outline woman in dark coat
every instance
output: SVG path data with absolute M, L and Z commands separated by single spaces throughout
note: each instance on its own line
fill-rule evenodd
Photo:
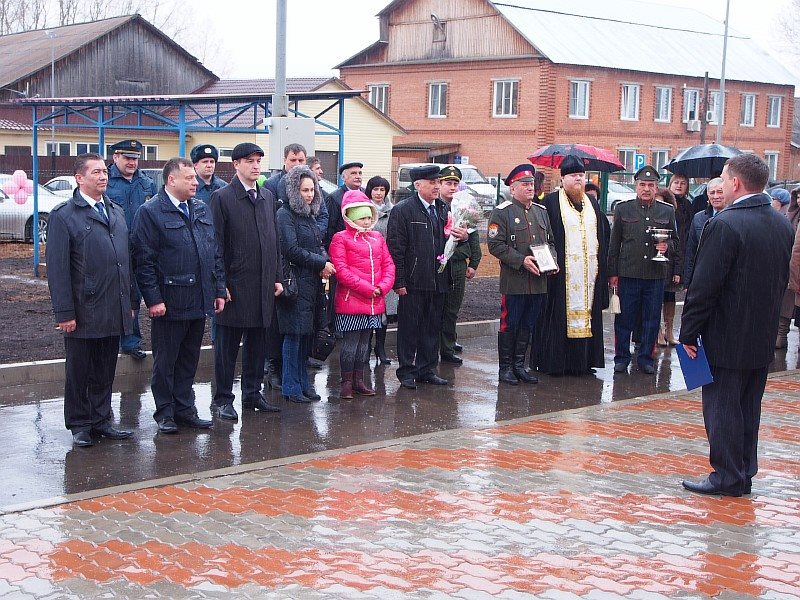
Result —
M 284 337 L 282 352 L 282 394 L 287 400 L 302 403 L 321 399 L 309 384 L 306 363 L 315 329 L 315 317 L 318 313 L 317 306 L 322 297 L 322 278 L 326 278 L 336 272 L 323 247 L 322 237 L 315 218 L 319 212 L 322 200 L 317 178 L 306 165 L 298 165 L 290 170 L 285 177 L 288 203 L 278 210 L 277 217 L 282 255 L 287 266 L 291 266 L 298 285 L 298 295 L 292 299 L 280 299 L 277 310 L 279 331 Z

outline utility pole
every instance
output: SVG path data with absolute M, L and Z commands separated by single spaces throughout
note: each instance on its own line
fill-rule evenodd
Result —
M 726 11 L 722 61 L 720 83 L 720 104 L 716 134 L 716 143 L 720 145 L 724 126 L 725 112 L 725 73 L 727 49 L 729 23 L 730 5 L 730 0 L 726 1 Z

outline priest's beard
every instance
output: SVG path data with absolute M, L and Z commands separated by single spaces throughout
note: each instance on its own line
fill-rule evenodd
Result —
M 574 186 L 569 188 L 565 188 L 565 192 L 567 196 L 574 206 L 581 206 L 583 202 L 584 193 L 584 189 L 585 188 L 581 187 Z

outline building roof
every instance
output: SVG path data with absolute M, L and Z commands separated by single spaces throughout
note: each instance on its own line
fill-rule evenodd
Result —
M 0 63 L 0 87 L 10 87 L 16 82 L 41 70 L 50 68 L 52 57 L 57 62 L 113 31 L 135 20 L 139 20 L 155 34 L 161 37 L 178 51 L 207 71 L 210 77 L 217 78 L 214 74 L 203 66 L 194 56 L 139 15 L 129 15 L 91 22 L 23 32 L 0 36 L 0 55 L 3 59 Z M 45 32 L 55 33 L 51 39 Z
M 227 79 L 212 82 L 200 89 L 195 93 L 212 95 L 243 94 L 255 93 L 264 94 L 273 94 L 275 90 L 275 79 Z M 302 93 L 316 91 L 335 78 L 329 77 L 308 77 L 304 78 L 286 78 L 286 94 L 297 93 Z
M 569 64 L 694 77 L 703 77 L 706 70 L 713 79 L 720 79 L 724 36 L 724 24 L 694 9 L 662 6 L 631 0 L 616 0 L 612 3 L 593 0 L 562 0 L 555 6 L 550 0 L 512 0 L 490 2 L 522 35 L 544 55 L 556 64 Z M 725 74 L 727 79 L 775 84 L 792 85 L 796 77 L 746 35 L 731 29 L 729 33 Z M 579 39 L 586 43 L 569 43 Z
M 0 119 L 0 130 L 13 131 L 32 131 L 32 126 L 29 124 L 22 123 L 14 120 L 8 119 Z

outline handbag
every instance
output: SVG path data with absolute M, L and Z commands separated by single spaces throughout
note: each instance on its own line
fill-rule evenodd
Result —
M 294 301 L 298 297 L 299 291 L 296 275 L 292 263 L 288 262 L 289 263 L 284 263 L 282 283 L 283 291 L 279 298 L 289 301 Z
M 609 305 L 611 314 L 618 314 L 622 313 L 620 299 L 617 293 L 617 287 L 612 285 L 611 290 L 611 295 Z
M 319 361 L 325 361 L 335 348 L 336 340 L 329 327 L 327 314 L 329 297 L 323 286 L 318 301 L 318 310 L 316 316 L 315 331 L 313 335 L 312 343 L 310 353 L 311 357 Z

